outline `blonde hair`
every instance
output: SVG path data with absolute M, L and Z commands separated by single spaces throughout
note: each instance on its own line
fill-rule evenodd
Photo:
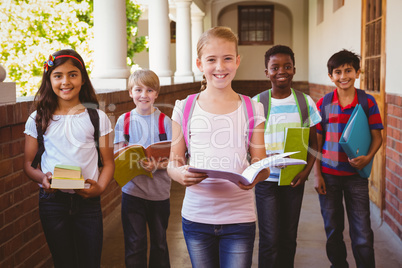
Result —
M 160 84 L 158 76 L 152 71 L 148 69 L 140 69 L 131 74 L 128 80 L 128 85 L 127 89 L 130 90 L 136 85 L 143 85 L 147 87 L 151 88 L 157 92 L 159 95 L 160 89 Z
M 238 38 L 234 32 L 228 27 L 220 26 L 215 27 L 211 28 L 203 33 L 200 37 L 197 44 L 197 55 L 198 59 L 201 59 L 202 55 L 202 51 L 203 49 L 210 39 L 215 38 L 219 38 L 225 40 L 229 42 L 233 42 L 235 45 L 236 52 L 236 56 L 238 56 Z M 203 76 L 203 81 L 201 81 L 201 91 L 205 89 L 207 84 L 207 82 L 205 76 Z

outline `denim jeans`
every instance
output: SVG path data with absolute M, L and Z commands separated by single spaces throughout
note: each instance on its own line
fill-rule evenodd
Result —
M 170 200 L 168 199 L 161 201 L 153 201 L 147 200 L 126 194 L 122 192 L 122 200 L 121 213 L 125 245 L 125 259 L 126 267 L 147 268 L 147 223 L 150 236 L 150 246 L 149 267 L 170 267 L 169 255 L 166 234 L 170 212 Z
M 349 232 L 351 240 L 353 253 L 357 268 L 375 267 L 374 251 L 373 244 L 373 232 L 371 228 L 369 203 L 368 180 L 357 175 L 349 176 L 336 176 L 322 173 L 327 189 L 326 195 L 319 195 L 321 211 L 324 222 L 327 239 L 326 248 L 328 257 L 331 263 L 331 267 L 349 267 L 346 258 L 346 247 L 343 239 L 344 221 L 344 213 L 343 198 L 344 200 L 349 223 Z
M 62 267 L 100 267 L 101 256 L 103 237 L 103 227 L 102 214 L 100 202 L 100 197 L 84 199 L 77 194 L 70 194 L 59 191 L 52 193 L 47 193 L 42 189 L 40 189 L 39 200 L 39 212 L 42 225 L 47 242 L 53 258 L 55 268 Z
M 256 227 L 255 222 L 234 224 L 217 225 L 197 223 L 182 218 L 182 226 L 185 240 L 193 268 L 240 268 L 251 267 Z
M 271 182 L 265 181 L 257 184 L 255 188 L 257 213 L 258 213 L 259 239 L 259 254 L 258 259 L 260 268 L 273 267 L 283 268 L 294 267 L 294 259 L 296 251 L 297 241 L 297 232 L 304 190 L 304 184 L 295 188 L 288 186 L 278 186 L 278 182 Z

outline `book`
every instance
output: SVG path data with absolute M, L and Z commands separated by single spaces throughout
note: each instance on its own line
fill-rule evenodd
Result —
M 136 144 L 124 147 L 116 151 L 114 154 L 115 167 L 114 178 L 121 188 L 122 187 L 135 177 L 139 175 L 145 175 L 151 178 L 153 178 L 152 172 L 147 171 L 140 165 L 140 160 L 150 159 L 152 158 L 156 161 L 162 161 L 169 158 L 170 153 L 171 141 L 163 141 L 152 144 L 145 148 L 143 146 Z
M 282 167 L 292 165 L 301 165 L 306 164 L 306 161 L 298 159 L 286 158 L 289 156 L 297 152 L 291 152 L 287 153 L 277 154 L 263 159 L 249 166 L 240 174 L 234 172 L 215 170 L 190 167 L 188 170 L 189 172 L 200 173 L 205 173 L 208 177 L 212 178 L 225 179 L 237 185 L 240 182 L 245 185 L 249 185 L 253 183 L 253 182 L 260 173 L 268 167 Z
M 62 165 L 60 164 L 55 166 L 53 174 L 51 181 L 51 188 L 56 189 L 84 189 L 85 187 L 85 180 L 82 175 L 80 167 L 76 166 L 66 165 Z
M 154 160 L 168 159 L 170 154 L 171 142 L 172 141 L 160 141 L 162 142 L 157 142 L 152 144 L 145 148 L 141 145 L 137 144 L 126 146 L 114 152 L 114 156 L 115 158 L 122 154 L 123 152 L 127 150 L 138 151 L 138 152 L 143 151 L 145 156 L 145 157 L 150 158 L 152 157 L 156 159 Z
M 350 117 L 340 138 L 339 143 L 349 158 L 352 159 L 362 155 L 366 155 L 368 152 L 371 145 L 371 133 L 367 117 L 363 109 L 359 103 L 353 111 Z M 373 160 L 372 158 L 371 162 L 362 169 L 357 171 L 361 177 L 365 178 L 369 178 L 372 168 Z
M 284 153 L 295 151 L 298 152 L 288 157 L 294 159 L 299 159 L 307 161 L 307 157 L 309 141 L 309 137 L 310 129 L 307 127 L 296 127 L 292 128 L 286 128 L 285 130 L 284 149 Z M 305 165 L 290 165 L 281 169 L 279 177 L 278 186 L 285 186 L 290 185 L 295 176 L 302 171 L 305 167 Z

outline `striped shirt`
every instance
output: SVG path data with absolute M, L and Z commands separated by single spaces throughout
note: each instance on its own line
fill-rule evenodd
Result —
M 285 129 L 292 127 L 301 127 L 301 121 L 296 101 L 292 93 L 289 97 L 282 99 L 271 98 L 271 107 L 268 120 L 266 122 L 264 135 L 265 145 L 267 155 L 277 153 L 283 153 L 284 147 L 284 143 Z M 310 127 L 311 127 L 321 122 L 321 117 L 313 100 L 307 95 L 310 118 L 309 123 Z M 280 169 L 276 168 L 271 168 L 271 172 L 270 177 L 265 181 L 272 181 L 277 182 L 279 179 Z M 253 99 L 257 100 L 257 94 Z M 265 102 L 264 105 L 268 105 Z
M 356 169 L 351 166 L 348 161 L 348 157 L 342 148 L 339 143 L 340 137 L 355 107 L 358 103 L 357 92 L 352 103 L 344 107 L 341 107 L 336 88 L 334 92 L 332 103 L 335 107 L 329 112 L 328 131 L 326 132 L 322 150 L 322 155 L 321 170 L 323 173 L 341 176 L 345 176 L 352 175 L 357 173 Z M 370 129 L 383 129 L 382 121 L 380 115 L 378 107 L 374 98 L 372 95 L 367 94 L 368 99 L 369 115 L 368 121 Z M 317 103 L 317 107 L 321 114 L 323 98 L 321 98 Z M 322 134 L 322 126 L 321 123 L 317 125 L 317 133 Z

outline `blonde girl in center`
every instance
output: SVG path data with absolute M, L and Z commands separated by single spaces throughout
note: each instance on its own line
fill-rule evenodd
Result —
M 173 180 L 187 186 L 182 211 L 182 223 L 183 231 L 193 268 L 194 267 L 251 267 L 253 248 L 255 236 L 255 223 L 256 219 L 254 203 L 254 192 L 248 190 L 253 188 L 257 182 L 266 179 L 269 174 L 269 169 L 251 185 L 236 185 L 229 181 L 217 178 L 206 178 L 204 174 L 188 172 L 189 166 L 235 172 L 240 173 L 248 166 L 247 155 L 249 151 L 252 163 L 266 157 L 263 134 L 264 120 L 263 107 L 260 103 L 254 102 L 255 111 L 254 116 L 255 123 L 250 143 L 248 147 L 247 125 L 240 96 L 232 89 L 231 83 L 234 78 L 240 62 L 237 45 L 237 36 L 227 27 L 215 27 L 203 33 L 198 42 L 197 49 L 197 66 L 204 74 L 204 80 L 191 117 L 189 127 L 189 148 L 187 148 L 183 134 L 182 123 L 184 100 L 177 100 L 173 112 L 171 157 L 168 169 L 168 173 Z M 188 162 L 186 157 L 188 152 Z

